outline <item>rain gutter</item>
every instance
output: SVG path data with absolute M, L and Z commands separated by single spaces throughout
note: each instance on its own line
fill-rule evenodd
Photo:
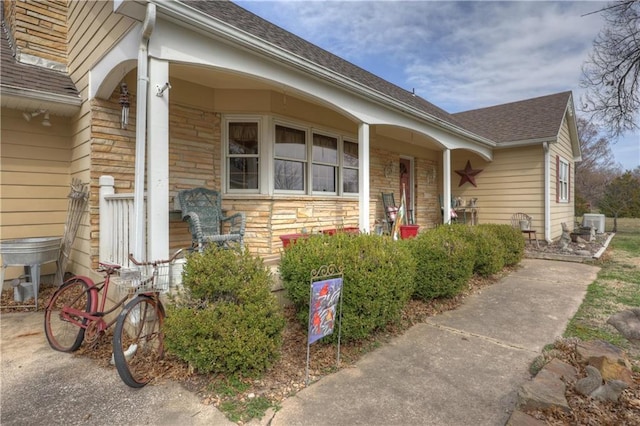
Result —
M 134 256 L 139 260 L 145 260 L 146 256 L 144 252 L 146 232 L 146 227 L 144 203 L 146 143 L 147 95 L 149 78 L 148 73 L 148 43 L 155 26 L 156 18 L 156 5 L 152 3 L 147 3 L 146 14 L 143 24 L 141 39 L 138 52 L 136 128 L 136 139 L 134 193 L 134 231 L 132 249 Z

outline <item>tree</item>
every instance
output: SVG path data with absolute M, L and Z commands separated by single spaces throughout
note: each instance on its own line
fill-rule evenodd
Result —
M 601 135 L 600 128 L 580 116 L 577 120 L 578 137 L 580 142 L 582 158 L 581 162 L 576 163 L 575 186 L 576 184 L 576 208 L 579 207 L 578 200 L 582 200 L 585 204 L 592 206 L 597 206 L 604 193 L 605 187 L 611 181 L 622 172 L 619 166 L 615 161 L 610 146 L 609 139 Z
M 629 171 L 616 178 L 609 184 L 606 187 L 604 195 L 599 205 L 601 212 L 610 217 L 614 218 L 613 232 L 617 232 L 617 219 L 620 217 L 640 217 L 640 180 Z
M 599 11 L 603 14 L 605 25 L 593 43 L 593 50 L 583 67 L 581 86 L 586 89 L 582 107 L 583 111 L 593 114 L 592 118 L 603 123 L 613 137 L 639 127 L 638 118 L 640 107 L 640 0 L 617 0 Z

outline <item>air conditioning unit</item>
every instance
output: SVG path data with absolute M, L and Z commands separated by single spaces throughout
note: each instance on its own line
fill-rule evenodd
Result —
M 605 233 L 605 214 L 584 214 L 582 226 L 587 227 L 595 227 L 597 233 Z

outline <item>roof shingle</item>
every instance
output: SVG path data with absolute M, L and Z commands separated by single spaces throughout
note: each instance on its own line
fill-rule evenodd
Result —
M 465 124 L 468 129 L 478 134 L 500 143 L 545 139 L 556 139 L 569 101 L 572 95 L 570 91 L 559 93 L 511 103 L 457 113 L 453 115 Z
M 3 87 L 28 90 L 55 95 L 72 96 L 76 97 L 80 94 L 68 74 L 34 65 L 19 63 L 14 56 L 8 38 L 5 24 L 3 20 L 1 27 L 1 61 L 0 84 Z

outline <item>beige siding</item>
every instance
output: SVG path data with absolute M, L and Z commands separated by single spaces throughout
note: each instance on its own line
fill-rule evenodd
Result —
M 565 119 L 560 129 L 558 142 L 550 145 L 550 190 L 551 238 L 555 240 L 561 236 L 562 230 L 561 223 L 566 223 L 572 230 L 575 219 L 574 206 L 575 195 L 574 188 L 575 163 L 573 161 L 574 158 L 571 145 L 568 125 Z M 557 202 L 557 158 L 559 157 L 568 162 L 570 166 L 570 189 L 569 202 Z
M 543 233 L 544 225 L 544 153 L 541 146 L 535 146 L 498 150 L 494 151 L 494 157 L 492 162 L 488 162 L 477 156 L 465 151 L 453 151 L 452 156 L 452 172 L 451 176 L 452 196 L 466 199 L 477 198 L 479 223 L 500 223 L 509 224 L 512 214 L 519 212 L 525 213 L 533 217 L 533 227 Z M 460 186 L 461 177 L 454 171 L 464 169 L 467 161 L 469 160 L 473 169 L 483 169 L 476 177 L 477 188 L 468 183 Z
M 62 236 L 67 214 L 70 177 L 69 171 L 71 155 L 70 126 L 65 120 L 59 117 L 51 117 L 52 127 L 43 127 L 38 120 L 24 121 L 21 112 L 2 108 L 2 117 L 0 159 L 0 239 L 10 239 L 55 236 Z M 17 269 L 9 269 L 7 280 L 17 273 Z M 48 265 L 42 272 L 46 274 L 53 271 L 53 265 Z

